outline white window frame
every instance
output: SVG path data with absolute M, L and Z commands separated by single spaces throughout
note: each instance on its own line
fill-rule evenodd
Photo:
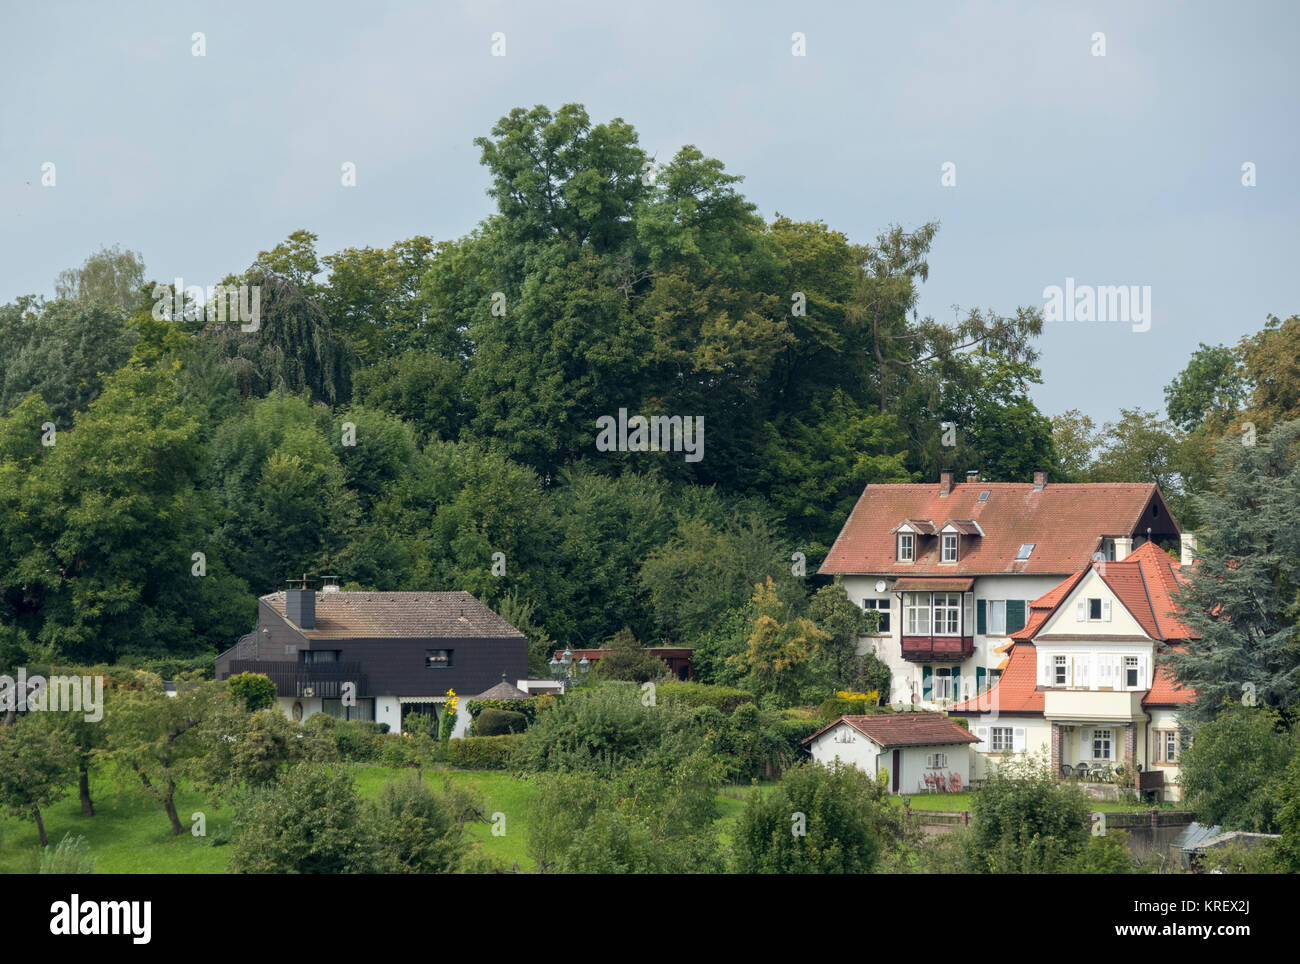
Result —
M 1068 658 L 1064 655 L 1055 655 L 1053 662 L 1053 670 L 1052 685 L 1057 686 L 1069 685 L 1069 665 Z
M 1123 683 L 1124 689 L 1136 689 L 1141 687 L 1141 665 L 1138 656 L 1125 656 L 1123 670 L 1124 674 Z M 1131 671 L 1133 682 L 1129 683 L 1129 675 Z
M 1111 761 L 1115 760 L 1114 751 L 1114 732 L 1109 729 L 1094 729 L 1092 736 L 1092 761 Z M 1106 753 L 1105 757 L 1098 754 L 1103 749 Z
M 1006 600 L 987 600 L 986 605 L 987 635 L 1003 637 L 1007 635 L 1006 610 Z
M 879 625 L 877 631 L 874 635 L 881 636 L 891 635 L 891 618 L 892 602 L 890 598 L 880 598 L 870 597 L 862 599 L 862 607 L 865 612 L 876 612 L 879 616 Z
M 897 561 L 902 562 L 913 562 L 915 559 L 915 536 L 911 533 L 899 533 L 897 539 Z
M 910 636 L 930 636 L 931 601 L 929 593 L 910 592 L 903 595 L 903 634 Z
M 959 548 L 959 535 L 955 533 L 943 533 L 941 536 L 941 562 L 946 563 L 956 563 L 958 560 Z
M 934 752 L 926 755 L 926 769 L 946 769 L 948 765 L 946 752 Z
M 990 752 L 1012 752 L 1014 745 L 1014 731 L 1012 727 L 990 727 Z
M 962 594 L 953 592 L 933 593 L 933 602 L 932 635 L 936 636 L 955 637 L 961 636 Z
M 952 672 L 951 667 L 936 667 L 932 675 L 932 699 L 936 701 L 946 701 L 954 698 Z

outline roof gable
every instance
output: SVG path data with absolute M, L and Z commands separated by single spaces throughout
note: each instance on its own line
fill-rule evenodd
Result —
M 287 617 L 285 592 L 279 592 L 263 596 L 260 601 L 307 639 L 402 638 L 456 639 L 523 637 L 523 633 L 467 592 L 337 592 L 315 593 L 315 628 L 304 629 L 293 624 Z
M 828 731 L 842 724 L 848 725 L 883 748 L 914 746 L 949 745 L 980 742 L 978 738 L 942 714 L 933 712 L 914 713 L 886 713 L 867 715 L 845 715 L 817 731 L 802 741 L 806 745 Z

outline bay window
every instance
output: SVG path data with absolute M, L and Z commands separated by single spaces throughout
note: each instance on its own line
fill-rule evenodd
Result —
M 930 636 L 930 593 L 909 592 L 904 594 L 904 634 L 915 636 Z
M 961 593 L 935 593 L 934 598 L 934 635 L 955 636 L 960 635 Z

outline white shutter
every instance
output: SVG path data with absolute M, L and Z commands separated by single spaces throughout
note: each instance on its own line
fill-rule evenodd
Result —
M 1110 621 L 1111 617 L 1111 600 L 1103 598 L 1101 602 L 1102 606 L 1102 617 L 1103 621 Z
M 1076 621 L 1081 622 L 1086 621 L 1086 600 L 1080 598 L 1076 603 Z
M 1148 657 L 1144 655 L 1138 657 L 1138 689 L 1149 688 L 1151 685 L 1148 675 Z
M 981 741 L 977 748 L 981 752 L 989 752 L 990 748 L 989 739 L 989 728 L 986 726 L 976 726 L 974 729 L 975 734 Z
M 1019 753 L 1024 752 L 1026 747 L 1026 729 L 1022 727 L 1017 727 L 1013 729 L 1013 751 Z

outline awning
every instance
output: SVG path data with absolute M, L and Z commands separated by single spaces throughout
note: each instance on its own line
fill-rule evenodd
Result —
M 895 581 L 893 591 L 970 591 L 973 586 L 974 578 L 914 577 L 904 577 Z

